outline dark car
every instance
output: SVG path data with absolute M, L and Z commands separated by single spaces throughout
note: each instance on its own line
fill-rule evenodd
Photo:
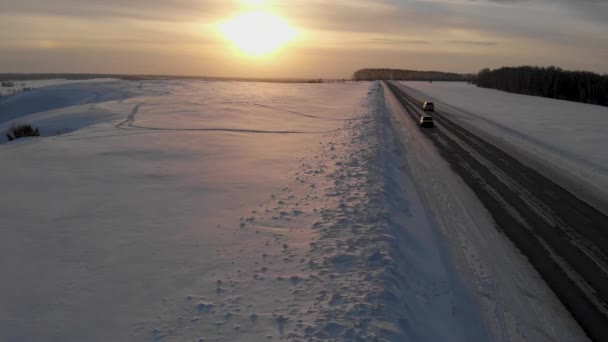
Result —
M 422 115 L 419 122 L 421 127 L 434 127 L 434 121 L 432 117 L 427 115 Z
M 424 111 L 434 111 L 434 106 L 433 102 L 424 102 L 422 107 Z

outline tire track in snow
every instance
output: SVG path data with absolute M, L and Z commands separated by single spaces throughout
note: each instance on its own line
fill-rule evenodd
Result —
M 281 108 L 262 104 L 256 103 L 253 104 L 260 107 L 262 107 L 277 110 L 282 111 L 293 114 L 310 118 L 329 121 L 352 121 L 361 120 L 361 118 L 353 118 L 341 119 L 325 118 L 309 114 L 307 114 L 291 110 Z
M 345 129 L 343 128 L 339 128 L 331 130 L 319 131 L 278 130 L 263 130 L 240 128 L 223 128 L 219 127 L 215 128 L 176 128 L 154 127 L 135 125 L 136 117 L 140 109 L 146 103 L 137 103 L 129 115 L 122 121 L 118 123 L 115 127 L 121 129 L 137 129 L 162 132 L 173 132 L 177 131 L 188 132 L 227 132 L 246 133 L 269 134 L 323 134 L 337 132 Z M 347 121 L 358 120 L 360 119 L 324 119 L 326 120 Z M 297 114 L 307 116 L 312 118 L 321 119 L 321 118 L 305 114 Z M 370 122 L 364 122 L 359 125 L 364 125 Z
M 500 149 L 468 131 L 448 118 L 448 114 L 437 111 L 434 115 L 439 125 L 437 129 L 422 131 L 434 144 L 441 154 L 477 195 L 495 219 L 498 225 L 522 251 L 590 337 L 598 341 L 608 340 L 608 278 L 605 265 L 607 259 L 605 254 L 608 249 L 608 234 L 605 230 L 608 225 L 608 217 L 546 178 L 534 171 Z M 410 96 L 390 82 L 389 87 L 415 122 L 419 116 L 420 101 Z
M 117 128 L 124 128 L 125 124 L 129 127 L 133 127 L 132 125 L 135 120 L 135 117 L 138 112 L 140 108 L 144 103 L 138 103 L 140 104 L 136 104 L 130 113 L 125 120 L 122 121 L 115 126 Z

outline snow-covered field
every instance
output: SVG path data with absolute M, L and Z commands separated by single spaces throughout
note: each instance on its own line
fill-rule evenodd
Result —
M 580 329 L 528 263 L 495 228 L 489 214 L 429 144 L 400 120 L 399 108 L 379 83 L 297 84 L 177 81 L 115 82 L 54 86 L 0 99 L 0 130 L 15 122 L 27 122 L 40 128 L 43 137 L 23 139 L 0 145 L 1 175 L 4 193 L 0 205 L 0 341 L 266 341 L 270 340 L 419 341 L 568 341 L 586 340 Z
M 513 94 L 496 90 L 481 88 L 461 82 L 402 82 L 413 95 L 421 99 L 430 99 L 436 102 L 436 110 L 447 112 L 460 122 L 474 129 L 485 137 L 508 151 L 517 155 L 542 173 L 550 175 L 561 185 L 603 211 L 608 213 L 608 153 L 604 150 L 608 144 L 608 107 L 598 106 L 538 97 Z

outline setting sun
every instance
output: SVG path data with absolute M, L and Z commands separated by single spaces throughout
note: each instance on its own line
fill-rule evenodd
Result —
M 259 56 L 267 54 L 279 48 L 293 39 L 297 34 L 296 30 L 290 26 L 286 20 L 271 14 L 263 12 L 250 12 L 242 14 L 235 18 L 221 25 L 221 30 L 225 37 L 236 45 L 239 49 L 248 54 L 254 56 Z

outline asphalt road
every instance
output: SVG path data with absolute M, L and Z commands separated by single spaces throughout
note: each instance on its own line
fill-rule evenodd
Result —
M 455 172 L 469 185 L 492 215 L 500 230 L 510 238 L 537 270 L 592 340 L 599 341 L 608 341 L 608 232 L 608 216 L 589 205 L 560 186 L 451 119 L 450 113 L 440 110 L 429 113 L 435 120 L 436 128 L 420 128 L 426 137 L 430 139 Z M 389 82 L 388 86 L 413 120 L 417 122 L 423 111 L 421 101 L 407 94 L 400 88 Z

